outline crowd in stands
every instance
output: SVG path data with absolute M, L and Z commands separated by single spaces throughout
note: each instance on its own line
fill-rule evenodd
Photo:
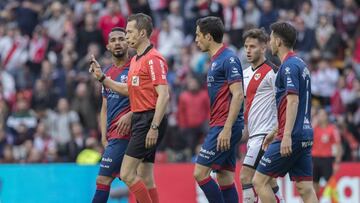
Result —
M 101 153 L 102 149 L 100 140 L 99 115 L 101 104 L 101 84 L 91 77 L 88 72 L 89 60 L 92 53 L 100 62 L 103 67 L 111 65 L 111 55 L 105 48 L 110 30 L 116 26 L 125 28 L 127 16 L 133 13 L 142 12 L 152 16 L 155 28 L 152 35 L 152 41 L 157 48 L 166 58 L 169 66 L 168 79 L 171 91 L 171 101 L 168 109 L 169 125 L 166 136 L 157 157 L 158 161 L 167 162 L 191 161 L 198 150 L 208 129 L 209 107 L 206 86 L 206 73 L 210 60 L 208 55 L 199 51 L 194 42 L 195 24 L 198 18 L 210 15 L 218 16 L 223 20 L 226 31 L 224 38 L 226 45 L 237 52 L 241 60 L 243 69 L 248 68 L 243 46 L 242 34 L 248 29 L 258 27 L 270 32 L 270 24 L 278 20 L 287 21 L 294 25 L 298 31 L 296 53 L 306 61 L 311 72 L 313 107 L 312 124 L 316 126 L 319 109 L 325 109 L 329 115 L 329 120 L 336 128 L 340 136 L 343 150 L 342 161 L 360 161 L 360 2 L 355 0 L 179 0 L 3 0 L 0 3 L 0 163 L 19 163 L 82 162 L 87 159 L 79 156 L 84 150 Z M 246 146 L 244 141 L 239 147 L 239 159 L 243 155 Z M 279 60 L 269 53 L 267 58 L 279 66 Z

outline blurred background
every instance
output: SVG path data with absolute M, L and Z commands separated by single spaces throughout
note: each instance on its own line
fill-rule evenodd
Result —
M 111 65 L 111 54 L 105 50 L 108 34 L 113 26 L 126 27 L 126 17 L 133 13 L 142 12 L 152 16 L 155 28 L 151 38 L 153 43 L 166 58 L 169 66 L 168 79 L 171 91 L 171 100 L 167 113 L 169 117 L 169 125 L 166 136 L 157 155 L 157 163 L 192 162 L 208 129 L 209 109 L 205 80 L 209 59 L 208 55 L 199 51 L 194 43 L 195 23 L 198 18 L 210 15 L 218 16 L 223 20 L 226 30 L 223 42 L 237 53 L 241 60 L 243 69 L 248 67 L 243 46 L 242 33 L 248 29 L 262 26 L 268 33 L 270 24 L 278 20 L 290 22 L 298 29 L 298 35 L 295 50 L 307 63 L 311 72 L 313 104 L 312 113 L 312 121 L 314 128 L 325 119 L 338 133 L 342 162 L 358 162 L 360 158 L 360 19 L 359 0 L 107 0 L 0 0 L 0 175 L 11 177 L 4 171 L 12 171 L 15 166 L 26 168 L 35 165 L 23 165 L 29 163 L 39 163 L 48 170 L 51 163 L 97 164 L 103 149 L 100 142 L 99 115 L 101 104 L 101 84 L 90 77 L 87 71 L 89 58 L 93 53 L 103 66 Z M 90 197 L 95 187 L 96 165 L 90 175 Z M 238 157 L 240 161 L 246 150 L 246 141 L 238 146 Z M 0 184 L 0 201 L 5 192 L 6 184 Z M 268 59 L 279 65 L 279 60 L 268 53 Z M 16 163 L 21 165 L 6 165 Z

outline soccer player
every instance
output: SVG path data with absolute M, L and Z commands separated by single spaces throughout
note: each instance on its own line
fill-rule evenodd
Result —
M 211 56 L 211 64 L 209 68 L 207 77 L 208 93 L 210 100 L 211 107 L 210 118 L 210 129 L 197 157 L 194 173 L 194 176 L 210 203 L 219 203 L 223 202 L 232 203 L 238 202 L 238 196 L 234 181 L 234 173 L 236 164 L 235 147 L 240 140 L 243 127 L 243 113 L 242 108 L 243 96 L 242 71 L 240 61 L 234 52 L 224 46 L 222 42 L 224 31 L 224 26 L 220 18 L 209 16 L 198 20 L 196 30 L 196 42 L 201 51 L 206 52 Z M 211 170 L 217 170 L 217 176 L 218 184 L 211 178 L 210 174 Z
M 169 93 L 166 76 L 168 68 L 165 60 L 158 51 L 154 48 L 149 39 L 153 29 L 151 16 L 140 13 L 129 16 L 126 28 L 126 40 L 129 46 L 135 49 L 137 54 L 131 60 L 127 84 L 118 83 L 110 79 L 104 75 L 95 59 L 91 69 L 96 77 L 106 86 L 124 95 L 129 95 L 131 110 L 133 113 L 131 125 L 131 136 L 122 164 L 120 175 L 121 179 L 126 183 L 130 190 L 135 196 L 139 203 L 155 203 L 159 202 L 153 175 L 153 168 L 155 157 L 156 149 L 164 135 L 167 123 L 165 116 L 165 112 L 169 98 Z
M 100 117 L 100 121 L 102 140 L 103 145 L 105 148 L 100 165 L 100 170 L 96 182 L 97 187 L 96 192 L 93 198 L 93 203 L 102 203 L 107 201 L 109 194 L 110 186 L 115 177 L 119 175 L 121 164 L 129 141 L 130 133 L 130 128 L 132 112 L 130 112 L 130 106 L 128 97 L 123 96 L 112 90 L 104 87 L 102 91 L 103 97 Z M 128 46 L 125 39 L 125 30 L 121 28 L 113 28 L 110 33 L 108 43 L 106 47 L 112 54 L 113 65 L 109 67 L 105 71 L 105 75 L 120 83 L 126 83 L 129 67 L 128 50 Z
M 285 22 L 278 22 L 271 25 L 270 45 L 272 53 L 280 58 L 282 63 L 277 74 L 275 83 L 276 89 L 276 102 L 278 110 L 278 131 L 276 139 L 270 144 L 264 142 L 264 148 L 267 148 L 257 167 L 253 181 L 254 186 L 262 203 L 272 203 L 277 201 L 271 187 L 270 182 L 273 177 L 283 176 L 288 172 L 292 181 L 296 181 L 295 185 L 302 199 L 306 203 L 314 203 L 318 202 L 313 186 L 312 175 L 312 162 L 311 151 L 313 140 L 313 130 L 311 124 L 311 94 L 310 73 L 305 62 L 294 54 L 293 47 L 295 43 L 297 34 L 295 28 L 291 25 Z
M 265 30 L 259 29 L 252 29 L 245 32 L 243 36 L 244 42 L 245 40 L 244 47 L 246 52 L 247 60 L 252 65 L 243 71 L 244 79 L 245 110 L 244 118 L 245 122 L 244 132 L 248 133 L 249 139 L 247 145 L 247 151 L 240 174 L 240 178 L 242 185 L 244 203 L 253 203 L 257 201 L 257 197 L 252 184 L 252 180 L 257 166 L 264 152 L 262 146 L 266 135 L 271 134 L 269 137 L 273 137 L 276 132 L 277 126 L 275 96 L 275 80 L 277 67 L 265 58 L 265 54 L 269 37 Z M 275 178 L 270 181 L 273 192 L 275 193 L 277 199 L 281 200 L 279 189 Z

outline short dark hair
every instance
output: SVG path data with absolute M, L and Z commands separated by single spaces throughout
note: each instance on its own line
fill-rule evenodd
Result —
M 256 39 L 260 42 L 263 43 L 267 43 L 269 40 L 269 36 L 264 29 L 254 28 L 255 29 L 250 29 L 246 31 L 243 35 L 243 39 L 244 41 L 248 38 L 252 38 Z
M 119 31 L 125 33 L 126 33 L 125 29 L 121 27 L 113 27 L 110 33 L 112 32 Z
M 286 22 L 276 22 L 272 24 L 271 24 L 270 28 L 275 35 L 281 38 L 284 43 L 285 46 L 289 48 L 293 48 L 295 44 L 297 36 L 297 32 L 295 28 L 290 24 Z
M 150 37 L 152 32 L 153 28 L 152 18 L 149 16 L 143 13 L 137 13 L 129 16 L 127 20 L 129 21 L 127 22 L 134 21 L 135 19 L 136 23 L 136 27 L 138 30 L 142 30 L 145 29 L 147 33 L 147 37 Z
M 196 25 L 199 26 L 200 32 L 204 34 L 204 35 L 209 34 L 213 37 L 214 41 L 218 43 L 221 43 L 223 38 L 224 32 L 224 25 L 222 21 L 219 17 L 209 16 L 197 20 Z

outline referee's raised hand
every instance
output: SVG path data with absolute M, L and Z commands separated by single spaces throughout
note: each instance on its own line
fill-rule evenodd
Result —
M 103 73 L 100 67 L 100 65 L 95 58 L 94 55 L 91 55 L 90 64 L 89 73 L 91 73 L 93 77 L 97 79 L 98 80 L 102 77 Z

